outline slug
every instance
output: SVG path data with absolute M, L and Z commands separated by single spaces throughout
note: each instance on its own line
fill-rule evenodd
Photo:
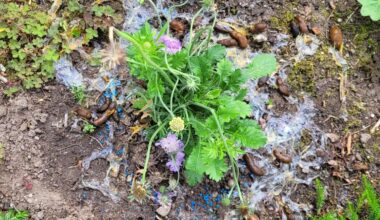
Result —
M 89 109 L 81 107 L 80 107 L 76 109 L 75 112 L 75 113 L 81 117 L 86 119 L 90 119 L 92 117 L 92 113 Z
M 254 162 L 254 161 L 251 156 L 248 153 L 243 155 L 243 159 L 245 160 L 247 167 L 251 172 L 258 176 L 262 176 L 265 175 L 265 171 L 261 168 L 257 166 Z
M 292 159 L 292 157 L 282 152 L 278 149 L 274 149 L 276 150 L 273 150 L 273 153 L 277 160 L 281 161 L 279 162 L 287 163 L 291 163 Z
M 95 126 L 99 126 L 105 123 L 111 116 L 115 111 L 115 109 L 107 109 L 103 114 L 102 116 L 95 120 L 91 121 L 91 123 Z
M 110 98 L 106 98 L 105 102 L 96 109 L 97 112 L 101 113 L 107 110 L 111 102 Z
M 248 40 L 245 35 L 244 35 L 241 33 L 237 31 L 232 31 L 230 34 L 232 38 L 233 38 L 237 41 L 240 48 L 243 49 L 247 48 L 248 46 Z
M 227 47 L 233 47 L 238 45 L 238 42 L 234 39 L 230 38 L 228 39 L 222 39 L 217 41 L 217 43 Z

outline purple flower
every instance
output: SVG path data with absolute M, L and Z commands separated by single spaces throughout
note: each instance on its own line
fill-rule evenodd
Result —
M 170 170 L 170 171 L 174 172 L 178 172 L 181 166 L 184 159 L 185 154 L 184 153 L 180 151 L 181 152 L 177 152 L 173 158 L 169 159 L 169 160 L 166 164 L 166 165 Z
M 167 167 L 173 172 L 178 172 L 180 168 L 182 165 L 185 155 L 183 151 L 184 151 L 184 145 L 182 141 L 178 139 L 176 135 L 171 133 L 169 133 L 166 138 L 163 138 L 155 144 L 157 146 L 161 146 L 169 156 L 169 160 L 166 164 Z
M 160 141 L 156 142 L 155 146 L 160 146 L 164 149 L 167 154 L 170 154 L 175 153 L 183 149 L 184 145 L 182 141 L 178 139 L 176 135 L 171 133 L 169 133 L 166 138 L 162 138 Z
M 170 54 L 174 54 L 181 50 L 182 47 L 181 43 L 178 39 L 172 38 L 166 35 L 163 35 L 159 40 L 159 42 L 165 43 L 163 44 L 167 47 L 165 47 L 165 51 Z

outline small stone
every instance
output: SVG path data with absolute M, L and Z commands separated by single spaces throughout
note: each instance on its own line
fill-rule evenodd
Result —
M 253 37 L 254 42 L 259 43 L 263 43 L 267 41 L 268 41 L 268 37 L 266 35 L 262 34 L 259 34 Z
M 235 184 L 235 183 L 234 179 L 231 178 L 229 179 L 227 184 L 229 188 L 232 188 Z
M 6 116 L 7 112 L 7 108 L 4 106 L 0 106 L 0 118 L 4 116 Z
M 362 144 L 364 144 L 369 143 L 367 142 L 371 139 L 371 135 L 366 133 L 364 133 L 360 135 L 360 140 Z
M 18 97 L 14 102 L 14 104 L 17 108 L 15 109 L 19 110 L 22 110 L 27 108 L 28 107 L 28 103 L 26 97 L 23 97 L 22 96 Z
M 41 211 L 37 213 L 37 218 L 39 219 L 43 219 L 44 217 L 44 213 L 45 212 Z
M 340 23 L 344 20 L 342 18 L 338 18 L 337 21 L 339 23 Z
M 339 141 L 340 140 L 340 136 L 334 133 L 327 133 L 326 135 L 329 140 L 333 143 L 335 143 Z
M 171 205 L 164 205 L 160 207 L 156 210 L 156 212 L 157 214 L 163 217 L 165 217 L 169 214 L 171 207 Z

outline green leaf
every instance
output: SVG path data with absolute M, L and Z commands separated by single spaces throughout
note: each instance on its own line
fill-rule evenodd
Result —
M 211 63 L 215 63 L 215 62 L 220 60 L 224 58 L 226 54 L 226 48 L 218 44 L 210 48 L 206 51 L 206 55 L 209 61 L 211 61 Z
M 201 182 L 202 178 L 203 178 L 204 168 L 202 160 L 202 151 L 200 146 L 195 146 L 192 151 L 188 157 L 185 163 L 187 181 L 190 185 L 194 185 L 197 183 Z
M 222 59 L 217 65 L 217 73 L 223 80 L 226 77 L 231 75 L 234 70 L 233 68 L 233 64 L 228 60 L 226 59 Z
M 221 94 L 222 90 L 218 88 L 219 89 L 214 89 L 206 93 L 205 98 L 209 99 L 213 99 L 218 98 Z
M 203 122 L 198 120 L 199 119 L 194 118 L 190 118 L 190 122 L 195 131 L 196 135 L 200 137 L 209 137 L 212 130 L 210 130 L 210 128 L 206 126 Z
M 194 186 L 199 183 L 202 182 L 204 175 L 205 174 L 201 173 L 191 170 L 185 170 L 185 173 L 186 181 L 190 186 Z
M 255 121 L 247 119 L 243 119 L 245 120 L 239 120 L 231 129 L 233 133 L 233 139 L 234 139 L 239 142 L 245 147 L 253 148 L 256 149 L 261 147 L 266 144 L 267 139 L 266 138 L 266 137 L 259 126 Z
M 228 122 L 236 118 L 242 117 L 242 118 L 246 117 L 251 114 L 251 110 L 252 111 L 250 106 L 244 102 L 239 100 L 235 100 L 231 97 L 225 96 L 220 98 L 220 105 L 217 111 L 217 114 L 222 122 Z
M 251 77 L 256 79 L 274 73 L 277 69 L 277 62 L 274 54 L 259 54 L 253 58 L 253 60 L 251 64 L 249 64 L 248 68 Z
M 197 171 L 200 173 L 204 172 L 203 171 L 203 165 L 201 162 L 202 151 L 202 147 L 198 146 L 194 147 L 191 153 L 188 157 L 185 164 L 186 169 L 190 170 Z
M 374 21 L 379 21 L 380 19 L 380 0 L 359 0 L 359 2 L 362 6 L 361 10 L 360 12 L 362 16 L 370 16 L 370 18 Z
M 88 44 L 93 38 L 98 37 L 98 32 L 92 28 L 88 28 L 87 27 L 86 32 L 84 39 L 84 44 Z
M 208 161 L 204 164 L 205 173 L 209 176 L 209 178 L 215 181 L 219 181 L 223 178 L 224 174 L 228 169 L 228 167 L 224 159 L 213 159 L 207 158 Z

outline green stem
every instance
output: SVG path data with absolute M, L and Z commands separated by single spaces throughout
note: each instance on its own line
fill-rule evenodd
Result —
M 124 33 L 116 29 L 115 28 L 116 33 L 123 38 L 124 38 L 134 44 L 137 48 L 143 57 L 145 61 L 155 69 L 157 69 L 168 83 L 173 87 L 174 87 L 174 83 L 162 68 L 158 65 L 152 60 L 150 58 L 144 51 L 142 47 L 140 45 L 133 37 L 126 33 Z
M 143 184 L 145 183 L 145 179 L 148 167 L 148 163 L 149 161 L 150 155 L 152 144 L 155 138 L 160 131 L 166 124 L 166 122 L 164 123 L 155 130 L 157 131 L 155 131 L 150 139 L 148 146 L 146 157 L 145 159 L 143 172 L 141 182 Z
M 193 38 L 192 34 L 193 30 L 193 27 L 195 20 L 203 10 L 203 6 L 201 9 L 197 11 L 197 12 L 194 16 L 191 21 L 190 30 L 189 34 L 190 34 L 189 44 L 188 42 L 189 48 L 188 55 L 190 58 L 190 54 L 192 46 L 192 42 Z
M 223 131 L 220 124 L 217 116 L 214 109 L 211 108 L 205 105 L 198 103 L 192 103 L 192 104 L 205 109 L 211 112 L 217 125 L 219 133 L 223 141 L 223 143 L 226 149 L 228 149 L 228 144 L 227 146 L 225 135 L 224 137 Z M 239 195 L 241 202 L 245 202 L 244 201 L 240 187 L 238 181 L 238 175 L 235 168 L 234 161 L 235 161 L 232 157 L 228 151 L 227 152 L 227 153 L 232 164 L 232 168 L 235 184 L 236 184 Z
M 173 109 L 173 101 L 174 93 L 177 87 L 179 81 L 178 77 L 176 81 L 176 82 L 171 94 L 170 101 L 170 110 L 172 113 Z
M 156 5 L 152 0 L 148 0 L 150 4 L 151 4 L 154 9 L 156 13 L 158 18 L 160 28 L 162 25 L 162 20 L 161 20 L 159 11 Z

